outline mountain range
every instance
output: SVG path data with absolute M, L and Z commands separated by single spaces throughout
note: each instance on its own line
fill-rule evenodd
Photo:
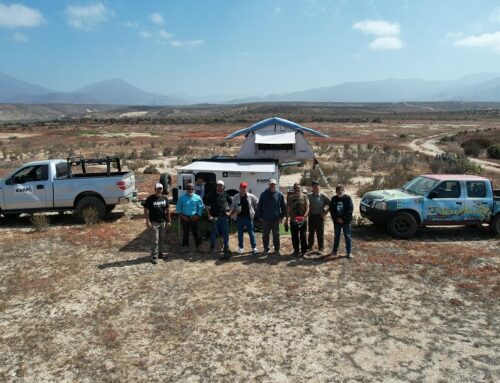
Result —
M 485 73 L 468 75 L 457 80 L 431 81 L 417 78 L 407 79 L 392 79 L 371 81 L 348 82 L 337 85 L 281 94 L 272 94 L 267 96 L 232 99 L 214 95 L 203 98 L 197 97 L 155 94 L 147 92 L 119 78 L 112 79 L 92 84 L 71 92 L 59 92 L 17 79 L 0 72 L 0 103 L 41 104 L 78 104 L 101 105 L 183 105 L 204 102 L 238 104 L 257 102 L 378 102 L 431 101 L 500 102 L 500 73 Z

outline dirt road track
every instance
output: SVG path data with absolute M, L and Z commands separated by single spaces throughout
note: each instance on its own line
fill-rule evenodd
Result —
M 428 155 L 433 156 L 445 153 L 437 146 L 437 142 L 443 137 L 449 135 L 449 133 L 444 134 L 440 134 L 434 135 L 428 137 L 416 139 L 409 143 L 408 147 L 415 151 Z M 486 170 L 495 172 L 500 173 L 500 165 L 494 162 L 478 159 L 470 158 L 470 160 L 482 166 Z

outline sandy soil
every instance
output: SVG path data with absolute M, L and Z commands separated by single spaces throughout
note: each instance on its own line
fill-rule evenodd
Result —
M 355 259 L 300 259 L 291 257 L 290 237 L 282 236 L 282 257 L 258 258 L 247 253 L 223 262 L 208 254 L 179 255 L 176 231 L 169 233 L 170 251 L 167 260 L 155 265 L 149 263 L 147 255 L 151 236 L 145 229 L 139 206 L 130 205 L 112 214 L 107 222 L 91 227 L 75 225 L 69 216 L 53 216 L 51 228 L 35 233 L 26 218 L 21 220 L 16 228 L 1 220 L 2 251 L 0 260 L 0 380 L 7 382 L 73 382 L 77 381 L 258 382 L 351 381 L 494 382 L 500 380 L 500 348 L 499 293 L 500 241 L 492 238 L 485 229 L 447 228 L 422 229 L 414 241 L 396 241 L 374 226 L 354 228 Z M 236 239 L 233 234 L 230 246 L 236 250 Z M 330 233 L 327 238 L 327 250 L 331 245 Z

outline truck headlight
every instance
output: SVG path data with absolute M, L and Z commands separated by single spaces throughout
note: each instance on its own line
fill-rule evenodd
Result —
M 383 201 L 377 201 L 376 203 L 375 201 L 374 207 L 375 209 L 386 210 L 387 210 L 387 203 Z

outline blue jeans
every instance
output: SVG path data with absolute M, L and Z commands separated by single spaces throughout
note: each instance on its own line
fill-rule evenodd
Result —
M 211 248 L 215 247 L 216 237 L 217 235 L 223 238 L 224 248 L 227 249 L 229 241 L 229 225 L 227 217 L 222 216 L 220 217 L 215 217 L 216 221 L 212 223 L 212 227 L 210 240 L 210 244 Z
M 237 217 L 236 224 L 237 222 L 238 236 L 238 244 L 239 248 L 243 248 L 243 242 L 244 228 L 246 227 L 248 232 L 252 249 L 256 247 L 256 242 L 253 221 L 250 217 Z
M 352 242 L 351 227 L 350 223 L 345 223 L 341 224 L 334 221 L 334 236 L 333 253 L 337 253 L 340 241 L 341 231 L 343 231 L 345 241 L 346 249 L 346 254 L 351 254 L 352 250 Z

